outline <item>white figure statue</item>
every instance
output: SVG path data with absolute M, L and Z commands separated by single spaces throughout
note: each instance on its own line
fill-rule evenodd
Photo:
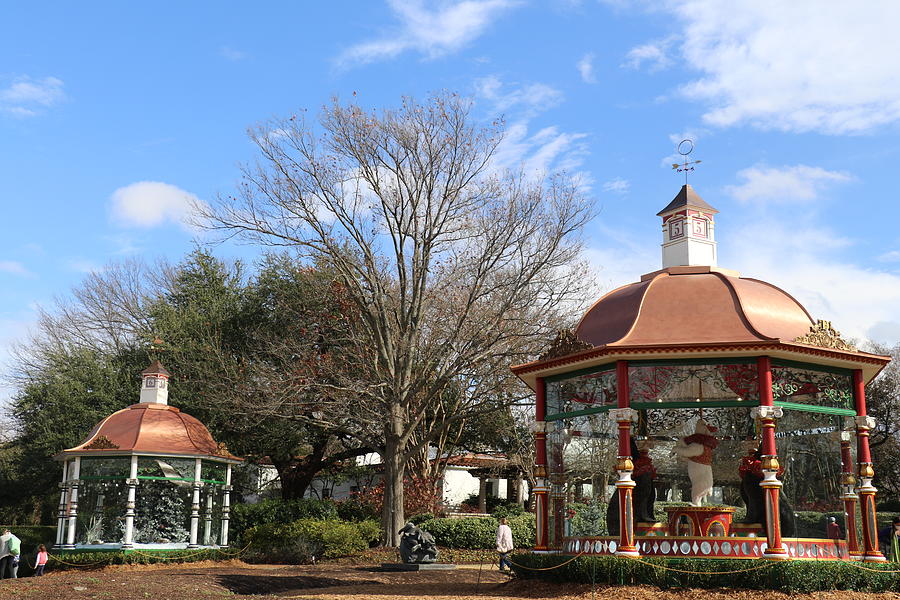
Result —
M 691 504 L 695 506 L 701 506 L 704 498 L 711 494 L 713 486 L 712 457 L 712 450 L 718 445 L 718 441 L 712 434 L 718 429 L 706 423 L 703 419 L 699 419 L 696 424 L 694 434 L 681 438 L 672 451 L 687 461 L 688 473 L 691 483 Z

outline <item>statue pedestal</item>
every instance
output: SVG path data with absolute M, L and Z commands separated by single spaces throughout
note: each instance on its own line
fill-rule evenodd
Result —
M 726 537 L 730 535 L 733 516 L 736 509 L 732 507 L 700 506 L 683 506 L 679 507 L 669 507 L 665 509 L 668 515 L 668 536 L 676 536 Z
M 440 563 L 384 563 L 380 566 L 382 571 L 393 571 L 397 572 L 401 571 L 405 572 L 412 571 L 435 571 L 452 570 L 456 568 L 456 564 Z

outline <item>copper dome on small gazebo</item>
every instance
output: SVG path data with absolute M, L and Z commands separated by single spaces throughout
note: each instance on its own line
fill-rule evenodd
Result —
M 227 546 L 230 503 L 231 466 L 242 461 L 215 440 L 202 422 L 168 404 L 169 372 L 155 360 L 141 375 L 140 401 L 110 415 L 98 423 L 81 443 L 58 454 L 55 458 L 64 464 L 56 548 L 68 549 L 88 547 L 131 548 L 137 546 L 172 548 L 210 546 Z M 152 519 L 154 513 L 165 509 L 176 510 L 174 517 Z M 110 498 L 122 500 L 124 511 L 120 516 Z M 206 503 L 201 517 L 201 487 L 206 491 Z M 150 489 L 163 498 L 142 498 Z M 219 526 L 212 530 L 213 513 L 218 516 Z M 177 514 L 177 506 L 186 507 L 183 519 Z M 192 497 L 189 501 L 181 492 L 191 488 Z M 202 540 L 199 523 L 202 517 L 204 522 Z M 105 541 L 112 536 L 120 541 Z

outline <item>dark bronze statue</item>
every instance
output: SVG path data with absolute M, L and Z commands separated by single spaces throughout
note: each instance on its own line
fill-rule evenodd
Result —
M 739 470 L 739 474 L 741 478 L 740 493 L 747 510 L 746 517 L 742 522 L 746 524 L 760 524 L 765 529 L 767 522 L 765 503 L 765 492 L 759 483 L 763 480 L 761 449 L 750 450 L 747 456 L 743 457 Z M 785 537 L 794 537 L 796 529 L 796 524 L 793 510 L 784 495 L 779 490 L 779 506 L 781 535 Z M 777 473 L 780 477 L 785 469 L 779 468 Z
M 404 563 L 433 563 L 436 561 L 438 552 L 434 538 L 430 533 L 422 530 L 412 523 L 407 523 L 399 532 L 401 536 L 399 548 L 401 558 Z
M 647 450 L 642 451 L 638 448 L 635 438 L 631 437 L 630 442 L 634 468 L 632 477 L 636 484 L 632 494 L 633 513 L 635 522 L 647 522 L 651 523 L 656 521 L 655 514 L 656 486 L 655 487 L 656 470 L 652 463 Z M 608 506 L 607 517 L 607 528 L 609 535 L 619 535 L 620 526 L 619 519 L 619 493 L 615 490 Z

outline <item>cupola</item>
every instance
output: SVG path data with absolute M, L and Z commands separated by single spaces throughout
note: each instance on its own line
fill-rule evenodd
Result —
M 656 214 L 662 218 L 662 268 L 681 266 L 704 266 L 713 267 L 717 266 L 717 252 L 714 231 L 714 215 L 719 212 L 703 200 L 690 185 L 685 184 L 673 200 L 661 211 Z

